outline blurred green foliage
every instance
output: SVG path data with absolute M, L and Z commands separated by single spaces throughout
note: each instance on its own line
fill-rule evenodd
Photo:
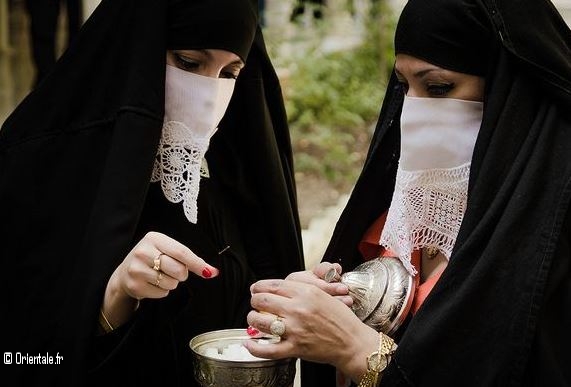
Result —
M 316 175 L 327 178 L 332 184 L 342 187 L 353 183 L 360 170 L 380 108 L 387 80 L 393 65 L 393 49 L 394 17 L 386 9 L 383 2 L 377 1 L 374 7 L 381 7 L 370 12 L 366 24 L 366 32 L 362 44 L 350 50 L 340 51 L 324 54 L 317 50 L 311 50 L 290 64 L 285 91 L 285 100 L 294 151 L 294 162 L 297 173 Z

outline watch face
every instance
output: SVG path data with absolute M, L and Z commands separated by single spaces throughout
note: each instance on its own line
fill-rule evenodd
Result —
M 383 371 L 387 366 L 388 365 L 387 356 L 383 355 L 379 355 L 379 352 L 375 352 L 369 356 L 368 361 L 368 365 L 369 369 L 374 371 L 379 372 Z
M 384 370 L 387 367 L 388 363 L 388 357 L 385 355 L 381 356 L 380 356 L 379 367 L 378 371 L 380 372 Z

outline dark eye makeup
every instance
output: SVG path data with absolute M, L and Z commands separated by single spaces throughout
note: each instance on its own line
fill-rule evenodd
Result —
M 398 87 L 406 94 L 408 90 L 408 84 L 405 82 L 401 80 L 398 80 Z
M 188 71 L 193 71 L 199 68 L 199 63 L 196 61 L 191 59 L 183 56 L 177 53 L 173 53 L 176 63 L 180 68 L 185 70 Z
M 438 96 L 444 96 L 454 89 L 454 83 L 430 83 L 426 85 L 426 91 L 427 91 L 429 95 L 437 97 Z
M 241 68 L 240 68 L 236 66 L 230 66 L 230 67 L 221 71 L 220 76 L 221 78 L 236 79 L 237 79 L 238 76 L 240 72 Z
M 179 53 L 173 51 L 173 55 L 176 65 L 180 68 L 186 71 L 195 72 L 199 70 L 202 63 L 200 59 L 198 60 L 193 59 Z M 220 77 L 230 79 L 236 79 L 240 72 L 242 66 L 232 64 L 224 68 L 220 73 Z

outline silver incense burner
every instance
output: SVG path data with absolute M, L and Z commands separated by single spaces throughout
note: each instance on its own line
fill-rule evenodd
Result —
M 331 282 L 336 280 L 347 285 L 349 289 L 349 294 L 353 300 L 352 310 L 364 323 L 378 331 L 390 335 L 395 332 L 405 319 L 412 304 L 414 289 L 413 277 L 404 267 L 400 260 L 395 257 L 381 257 L 366 262 L 358 266 L 352 271 L 344 273 L 340 277 L 334 273 L 328 272 L 325 277 L 326 281 Z

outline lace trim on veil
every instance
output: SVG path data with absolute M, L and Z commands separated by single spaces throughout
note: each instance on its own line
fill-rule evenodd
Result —
M 157 152 L 151 179 L 151 183 L 160 181 L 163 194 L 168 201 L 175 203 L 183 202 L 184 214 L 191 223 L 197 223 L 197 200 L 199 191 L 202 161 L 209 145 L 209 139 L 196 138 L 188 126 L 178 121 L 166 121 L 163 125 L 162 135 Z
M 395 252 L 411 274 L 416 274 L 416 270 L 411 262 L 411 252 L 424 247 L 437 247 L 449 260 L 466 209 L 468 182 L 470 167 L 470 162 L 458 167 L 446 169 L 436 169 L 413 171 L 405 171 L 398 167 L 395 189 L 380 240 L 382 246 Z

